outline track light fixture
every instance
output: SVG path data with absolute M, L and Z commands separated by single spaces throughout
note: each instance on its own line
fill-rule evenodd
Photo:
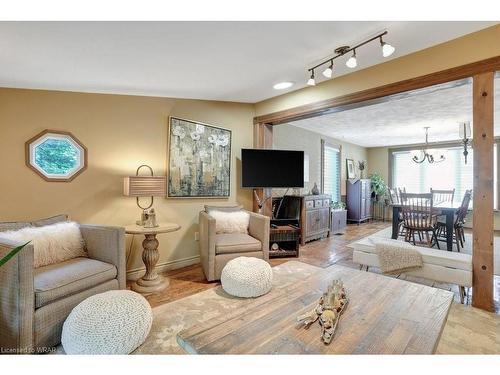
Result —
M 333 73 L 333 60 L 331 60 L 331 62 L 328 68 L 323 71 L 323 75 L 327 78 L 331 78 Z
M 312 69 L 311 72 L 312 72 L 310 77 L 308 81 L 307 80 L 307 85 L 311 86 L 315 86 L 316 83 L 315 82 L 314 69 Z
M 352 47 L 348 46 L 342 46 L 335 49 L 335 56 L 331 57 L 324 61 L 308 69 L 308 72 L 312 72 L 307 84 L 313 87 L 316 83 L 314 77 L 314 70 L 328 63 L 330 65 L 323 71 L 323 75 L 327 78 L 331 78 L 333 73 L 333 60 L 345 55 L 352 51 L 353 53 L 351 57 L 346 61 L 346 66 L 350 68 L 357 68 L 357 60 L 356 51 L 358 48 L 378 39 L 380 42 L 383 57 L 388 57 L 392 55 L 395 51 L 395 47 L 383 41 L 383 36 L 387 35 L 389 31 L 385 31 L 367 40 Z

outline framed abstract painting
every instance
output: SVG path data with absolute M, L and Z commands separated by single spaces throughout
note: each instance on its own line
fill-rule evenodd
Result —
M 231 131 L 226 129 L 194 121 L 173 117 L 169 117 L 168 183 L 167 196 L 173 198 L 227 198 L 230 194 L 231 141 Z

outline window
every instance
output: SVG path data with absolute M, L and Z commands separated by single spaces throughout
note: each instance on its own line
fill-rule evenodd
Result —
M 27 142 L 26 146 L 28 161 L 28 165 L 43 178 L 49 181 L 70 181 L 86 168 L 86 149 L 75 137 L 66 132 L 50 131 L 46 130 L 36 136 Z
M 341 151 L 340 146 L 330 144 L 322 140 L 322 188 L 323 194 L 327 194 L 330 195 L 333 202 L 340 202 L 340 187 L 341 165 L 340 159 L 341 159 L 340 153 Z
M 407 192 L 418 193 L 430 192 L 430 188 L 448 190 L 455 188 L 454 202 L 460 203 L 467 189 L 473 189 L 473 164 L 474 154 L 471 148 L 468 149 L 469 152 L 467 164 L 464 163 L 463 147 L 446 147 L 446 159 L 442 162 L 430 164 L 426 161 L 420 164 L 415 163 L 412 159 L 414 152 L 419 150 L 410 150 L 392 151 L 392 186 L 398 188 L 405 187 Z M 497 144 L 494 144 L 494 186 L 497 187 Z M 494 187 L 494 207 L 497 207 L 497 189 Z

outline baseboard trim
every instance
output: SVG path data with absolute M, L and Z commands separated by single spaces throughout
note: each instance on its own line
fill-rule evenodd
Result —
M 164 272 L 200 263 L 200 256 L 194 256 L 171 261 L 169 261 L 157 264 L 156 269 L 159 272 Z M 145 267 L 141 267 L 135 269 L 127 270 L 126 275 L 127 280 L 135 281 L 143 275 L 145 271 Z

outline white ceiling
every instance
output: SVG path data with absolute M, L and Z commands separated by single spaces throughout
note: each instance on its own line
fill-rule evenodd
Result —
M 253 103 L 303 87 L 307 78 L 306 69 L 331 54 L 334 49 L 340 45 L 357 43 L 383 30 L 389 31 L 386 41 L 396 46 L 395 58 L 491 26 L 496 22 L 336 22 L 0 22 L 0 86 L 7 87 L 29 88 L 206 99 L 245 102 Z M 374 42 L 358 50 L 359 69 L 383 62 L 378 42 Z M 288 90 L 276 91 L 271 88 L 273 84 L 285 80 L 297 82 L 295 86 Z M 343 60 L 339 58 L 334 77 L 348 72 Z
M 358 108 L 289 123 L 289 124 L 313 131 L 318 133 L 365 147 L 374 147 L 404 145 L 423 143 L 425 139 L 425 132 L 424 127 L 429 126 L 429 142 L 455 141 L 459 139 L 458 128 L 458 122 L 472 121 L 472 84 L 470 79 L 458 82 L 452 87 L 448 84 L 437 86 L 414 92 L 405 98 L 386 101 L 382 103 L 369 105 Z M 498 75 L 495 79 L 495 136 L 500 135 L 500 79 Z

